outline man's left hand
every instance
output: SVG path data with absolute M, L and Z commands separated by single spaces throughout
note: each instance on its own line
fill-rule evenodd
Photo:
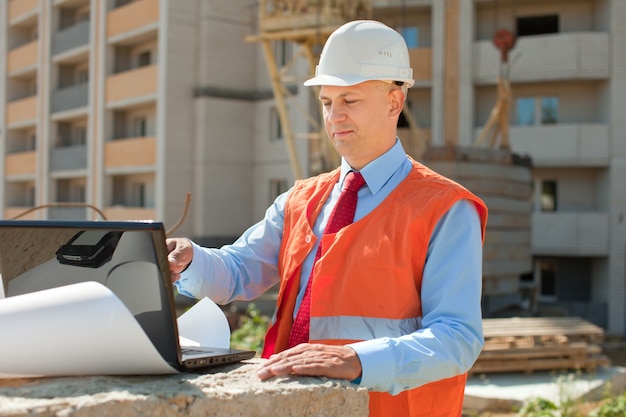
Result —
M 262 380 L 266 380 L 272 377 L 293 374 L 311 376 L 320 376 L 338 379 L 353 380 L 361 376 L 362 369 L 360 361 L 355 351 L 351 347 L 305 343 L 271 356 L 267 362 L 263 363 L 257 372 L 258 377 Z

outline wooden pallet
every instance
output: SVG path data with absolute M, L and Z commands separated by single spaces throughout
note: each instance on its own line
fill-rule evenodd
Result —
M 582 369 L 589 371 L 599 366 L 610 365 L 610 360 L 603 355 L 599 344 L 605 335 L 603 329 L 578 317 L 533 317 L 528 318 L 486 319 L 483 322 L 485 345 L 478 359 L 469 373 L 521 372 L 530 373 L 535 371 L 550 370 Z

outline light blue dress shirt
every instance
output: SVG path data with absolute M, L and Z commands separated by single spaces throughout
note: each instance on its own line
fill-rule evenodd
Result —
M 440 220 L 431 237 L 423 277 L 421 298 L 423 314 L 420 331 L 397 338 L 382 338 L 349 344 L 357 352 L 362 366 L 361 385 L 373 391 L 381 391 L 393 394 L 465 372 L 470 368 L 483 346 L 482 321 L 480 306 L 482 283 L 482 249 L 480 219 L 472 202 L 462 200 L 454 205 Z M 236 300 L 252 300 L 279 282 L 277 265 L 284 220 L 284 208 L 289 191 L 277 198 L 267 210 L 264 219 L 251 227 L 235 242 L 219 249 L 205 248 L 193 243 L 193 261 L 175 284 L 181 294 L 197 298 L 207 296 L 220 305 Z M 398 139 L 396 145 L 361 170 L 367 185 L 359 190 L 355 221 L 364 217 L 380 204 L 399 183 L 406 178 L 413 167 Z M 341 168 L 341 175 L 313 228 L 314 233 L 320 237 L 340 193 L 345 176 L 351 169 L 344 159 Z M 317 248 L 314 246 L 303 264 L 299 295 L 297 299 L 296 310 L 300 304 L 310 273 Z

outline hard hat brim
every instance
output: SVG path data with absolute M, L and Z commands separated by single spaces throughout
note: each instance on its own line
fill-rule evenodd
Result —
M 370 81 L 371 79 L 363 77 L 352 75 L 335 76 L 333 75 L 319 75 L 305 81 L 303 85 L 306 86 L 322 86 L 326 85 L 333 86 L 350 86 L 354 85 L 359 84 L 366 81 Z
M 408 79 L 396 78 L 388 80 L 379 79 L 350 75 L 335 76 L 325 74 L 327 75 L 319 75 L 307 80 L 302 84 L 305 86 L 322 86 L 326 85 L 331 86 L 353 86 L 368 81 L 403 81 L 410 89 L 414 84 L 414 79 Z

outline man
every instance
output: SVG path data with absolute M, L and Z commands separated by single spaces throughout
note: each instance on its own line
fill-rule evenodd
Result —
M 396 135 L 397 122 L 413 80 L 406 44 L 397 32 L 377 21 L 357 21 L 345 24 L 330 36 L 322 52 L 315 76 L 304 85 L 319 85 L 326 131 L 343 160 L 340 169 L 298 182 L 268 209 L 264 219 L 246 231 L 234 244 L 218 249 L 202 248 L 186 239 L 168 239 L 172 276 L 181 293 L 196 297 L 208 296 L 219 303 L 255 298 L 275 284 L 280 283 L 276 312 L 267 335 L 263 355 L 270 358 L 257 371 L 262 380 L 286 374 L 323 376 L 350 380 L 370 389 L 370 412 L 371 416 L 460 416 L 467 372 L 483 347 L 480 301 L 481 295 L 482 238 L 487 220 L 487 209 L 483 202 L 467 190 L 407 157 Z M 343 184 L 361 175 L 366 185 L 356 191 L 356 210 L 342 229 L 328 231 L 337 216 L 331 213 L 340 198 Z

